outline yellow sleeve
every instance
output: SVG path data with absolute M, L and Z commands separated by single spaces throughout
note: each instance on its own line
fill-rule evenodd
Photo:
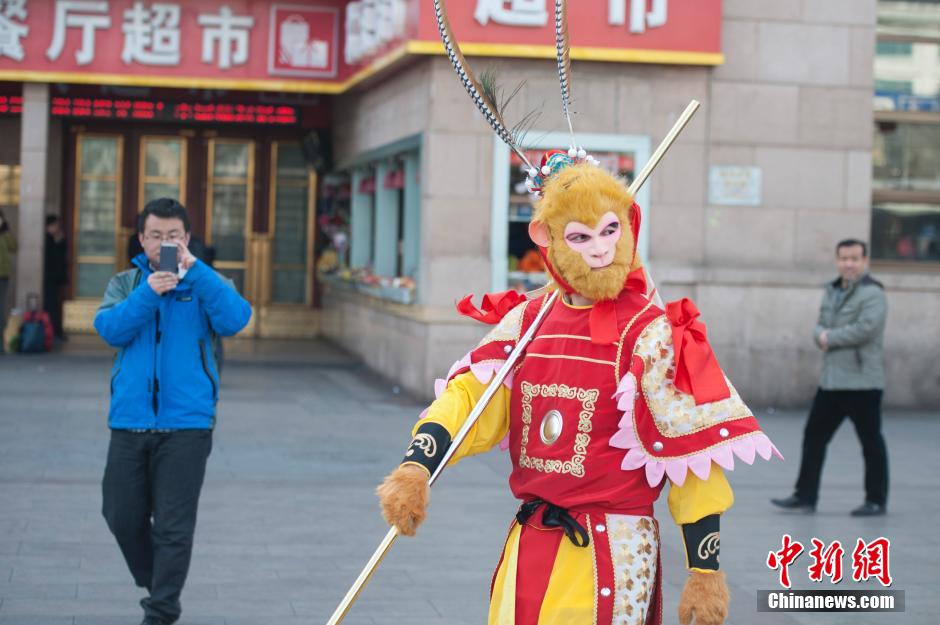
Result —
M 708 480 L 702 480 L 690 471 L 682 487 L 671 483 L 668 499 L 668 505 L 673 518 L 677 525 L 682 525 L 694 523 L 707 516 L 715 514 L 721 514 L 733 505 L 734 499 L 732 490 L 722 470 L 717 466 L 713 464 Z
M 453 378 L 442 393 L 430 406 L 425 417 L 417 422 L 412 432 L 413 436 L 422 424 L 432 422 L 443 426 L 453 439 L 488 386 L 479 382 L 472 372 L 468 371 Z M 483 453 L 499 443 L 508 433 L 510 390 L 501 383 L 499 388 L 451 460 L 451 464 L 467 456 Z

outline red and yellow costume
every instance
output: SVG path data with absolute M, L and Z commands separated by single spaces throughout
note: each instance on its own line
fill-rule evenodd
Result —
M 578 548 L 559 527 L 549 532 L 534 514 L 523 525 L 514 521 L 492 585 L 490 624 L 661 623 L 658 551 L 659 533 L 652 506 L 665 484 L 664 473 L 672 483 L 668 505 L 677 524 L 687 524 L 728 509 L 734 498 L 720 467 L 732 469 L 735 455 L 750 464 L 757 453 L 766 458 L 776 451 L 729 383 L 727 398 L 702 404 L 675 388 L 670 375 L 675 371 L 674 336 L 691 304 L 688 300 L 663 311 L 643 294 L 625 289 L 616 302 L 619 337 L 615 343 L 597 346 L 590 339 L 590 307 L 577 307 L 562 301 L 549 311 L 521 361 L 490 403 L 453 460 L 489 450 L 507 437 L 513 468 L 509 483 L 514 495 L 522 501 L 542 500 L 566 509 L 590 534 L 589 549 Z M 441 393 L 415 427 L 415 434 L 425 422 L 439 423 L 453 436 L 542 304 L 545 296 L 516 305 L 467 357 L 455 364 Z M 540 434 L 541 421 L 554 410 L 561 413 L 561 429 L 554 441 Z
M 602 275 L 615 277 L 614 296 L 580 307 L 562 297 L 548 310 L 523 353 L 451 459 L 451 463 L 501 444 L 510 451 L 513 466 L 508 485 L 522 503 L 493 578 L 489 623 L 495 625 L 662 623 L 658 524 L 652 506 L 669 480 L 668 506 L 686 541 L 687 565 L 704 580 L 717 573 L 718 517 L 733 504 L 733 495 L 722 470 L 732 470 L 736 457 L 747 463 L 779 454 L 719 368 L 693 303 L 685 298 L 660 309 L 648 293 L 644 270 L 634 252 L 640 212 L 618 180 L 586 163 L 571 167 L 550 184 L 534 218 L 550 229 L 571 221 L 593 223 L 592 214 L 619 214 L 630 229 L 617 244 L 621 272 L 614 263 L 578 282 L 583 290 L 603 289 Z M 499 369 L 547 301 L 546 294 L 530 300 L 508 293 L 488 296 L 479 312 L 466 299 L 458 305 L 461 312 L 496 326 L 435 385 L 437 397 L 414 426 L 413 441 L 397 474 L 415 464 L 429 471 L 416 477 L 425 481 Z M 413 524 L 403 523 L 412 494 L 392 477 L 380 490 L 387 518 L 410 533 L 423 517 L 423 502 Z M 574 294 L 564 275 L 576 275 L 580 255 L 564 256 L 563 248 L 553 243 L 542 252 L 557 288 Z M 721 615 L 700 622 L 721 623 Z

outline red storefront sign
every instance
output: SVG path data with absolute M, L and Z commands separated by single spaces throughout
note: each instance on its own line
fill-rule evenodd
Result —
M 285 91 L 330 91 L 354 74 L 359 68 L 341 63 L 342 16 L 346 0 L 320 0 L 298 4 L 242 0 L 143 1 L 139 0 L 0 0 L 0 79 L 15 80 L 187 87 L 261 89 Z
M 0 0 L 0 80 L 135 85 L 339 93 L 370 75 L 411 54 L 441 54 L 441 48 L 431 0 L 327 0 L 280 2 L 253 0 Z M 572 58 L 611 61 L 696 64 L 721 64 L 721 0 L 569 0 Z M 554 57 L 553 2 L 549 0 L 450 0 L 447 5 L 453 29 L 466 55 Z
M 590 60 L 718 65 L 724 61 L 721 52 L 721 0 L 568 0 L 572 58 Z M 454 32 L 465 54 L 554 58 L 554 2 L 550 0 L 483 0 L 451 1 L 446 6 Z M 432 4 L 429 0 L 422 3 L 418 39 L 437 43 L 439 34 Z

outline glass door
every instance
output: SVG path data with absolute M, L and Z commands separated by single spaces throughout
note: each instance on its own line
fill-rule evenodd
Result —
M 239 292 L 251 300 L 255 294 L 245 289 L 251 283 L 249 273 L 248 252 L 252 218 L 254 167 L 254 141 L 248 140 L 224 139 L 214 138 L 209 140 L 208 153 L 208 174 L 206 204 L 206 244 L 215 248 L 215 269 L 233 280 Z
M 76 252 L 74 296 L 78 298 L 100 298 L 104 292 L 110 278 L 118 269 L 118 238 L 120 230 L 121 199 L 123 157 L 123 137 L 116 135 L 81 133 L 76 136 L 76 154 L 74 239 Z
M 274 142 L 272 146 L 271 165 L 270 216 L 269 229 L 271 240 L 270 286 L 266 289 L 266 301 L 274 304 L 310 304 L 312 299 L 314 204 L 317 175 L 308 169 L 299 143 Z
M 174 198 L 186 207 L 187 142 L 184 137 L 164 136 L 151 136 L 142 136 L 140 143 L 138 203 L 139 210 L 143 210 L 144 206 L 151 200 L 163 197 Z

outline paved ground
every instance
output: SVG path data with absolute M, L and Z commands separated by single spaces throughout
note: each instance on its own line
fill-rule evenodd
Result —
M 378 514 L 373 488 L 399 459 L 419 404 L 372 376 L 345 355 L 321 343 L 247 342 L 229 343 L 217 432 L 202 498 L 193 564 L 184 595 L 182 625 L 316 625 L 323 624 L 386 530 Z M 137 592 L 100 515 L 100 481 L 107 446 L 108 354 L 92 339 L 71 341 L 66 354 L 34 357 L 0 356 L 0 625 L 136 625 L 140 618 Z M 844 427 L 831 447 L 819 512 L 813 516 L 782 515 L 771 509 L 766 499 L 789 492 L 796 470 L 803 414 L 758 411 L 765 429 L 789 459 L 786 464 L 761 462 L 730 475 L 738 502 L 723 520 L 722 563 L 732 584 L 732 624 L 824 625 L 849 622 L 847 614 L 756 614 L 755 590 L 776 588 L 776 575 L 763 564 L 769 550 L 778 548 L 785 531 L 807 544 L 812 535 L 854 546 L 856 538 L 890 537 L 894 588 L 906 590 L 906 614 L 852 614 L 852 623 L 935 623 L 940 606 L 936 589 L 940 534 L 937 530 L 940 414 L 889 414 L 886 421 L 893 476 L 890 516 L 857 521 L 845 513 L 861 501 L 861 458 L 851 427 Z M 400 540 L 347 618 L 346 624 L 477 625 L 485 622 L 487 585 L 515 505 L 506 490 L 507 455 L 495 452 L 456 467 L 436 486 L 430 518 L 417 539 Z M 666 581 L 666 623 L 674 622 L 675 607 L 683 579 L 678 533 L 662 508 Z M 798 587 L 808 587 L 805 555 L 791 571 Z M 858 588 L 851 580 L 839 588 Z

